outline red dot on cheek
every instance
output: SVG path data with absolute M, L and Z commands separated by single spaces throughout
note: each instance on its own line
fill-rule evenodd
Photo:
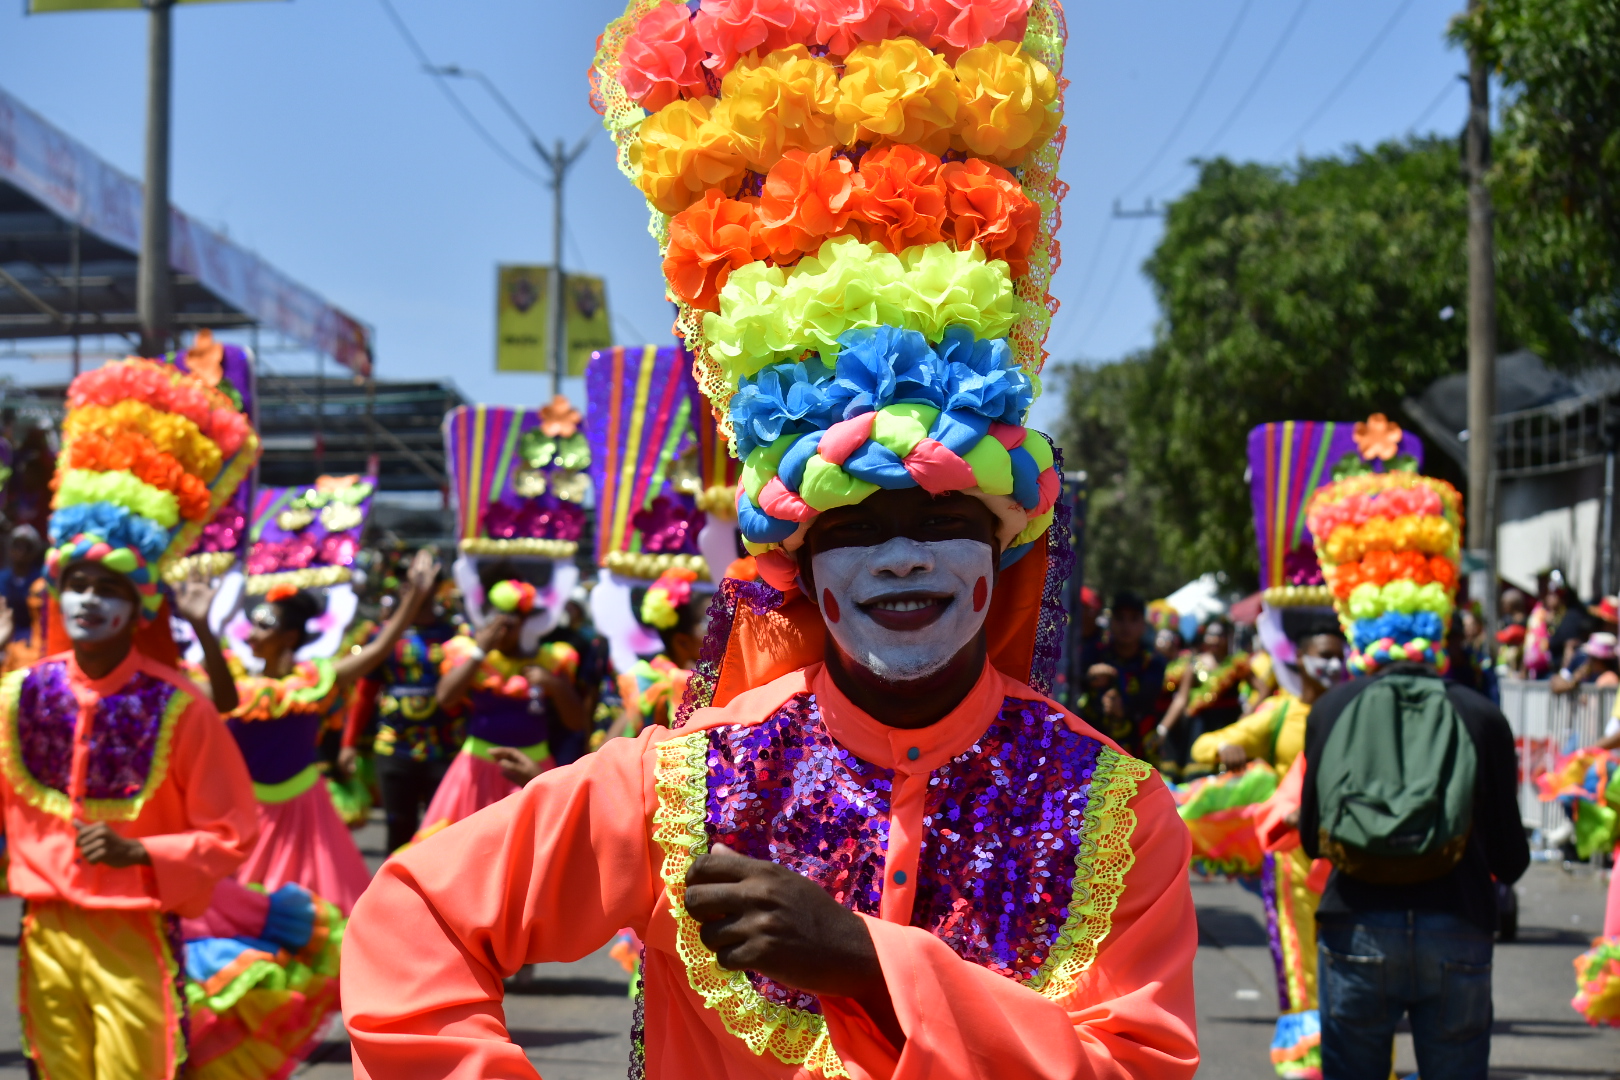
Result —
M 831 623 L 839 623 L 841 616 L 840 608 L 830 589 L 823 589 L 822 604 L 824 615 Z
M 988 588 L 987 579 L 981 576 L 975 584 L 973 594 L 973 603 L 975 612 L 983 610 L 988 598 Z

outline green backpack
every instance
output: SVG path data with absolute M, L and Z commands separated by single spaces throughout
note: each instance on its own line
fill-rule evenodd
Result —
M 1440 877 L 1461 861 L 1471 828 L 1477 760 L 1473 741 L 1439 677 L 1395 674 L 1372 680 L 1346 707 L 1329 734 L 1316 767 L 1321 853 L 1345 874 L 1375 884 L 1410 884 Z

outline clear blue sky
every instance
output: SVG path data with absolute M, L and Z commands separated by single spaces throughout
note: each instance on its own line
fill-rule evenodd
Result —
M 549 261 L 550 196 L 486 146 L 420 67 L 378 0 L 292 0 L 198 5 L 177 10 L 174 201 L 377 328 L 380 377 L 452 377 L 468 396 L 488 401 L 537 401 L 546 390 L 544 379 L 493 372 L 494 276 L 497 263 Z M 1139 268 L 1159 234 L 1158 220 L 1113 220 L 1113 202 L 1173 197 L 1194 175 L 1185 162 L 1198 153 L 1277 162 L 1420 130 L 1457 131 L 1465 110 L 1464 58 L 1443 40 L 1458 0 L 1088 0 L 1069 4 L 1068 139 L 1062 174 L 1073 188 L 1064 207 L 1064 261 L 1053 290 L 1063 303 L 1050 344 L 1054 361 L 1111 359 L 1151 341 L 1158 309 Z M 610 145 L 586 99 L 586 75 L 596 35 L 623 7 L 606 0 L 393 0 L 433 60 L 481 70 L 495 81 L 545 140 L 597 133 L 569 185 L 568 268 L 606 275 L 619 339 L 625 343 L 667 339 L 671 320 L 641 199 L 614 167 Z M 125 171 L 139 174 L 143 126 L 145 16 L 132 11 L 23 16 L 19 0 L 0 9 L 0 84 Z M 474 83 L 453 87 L 514 157 L 530 160 L 522 137 Z M 57 364 L 10 362 L 0 372 L 30 382 L 64 377 Z M 308 366 L 293 358 L 270 358 L 285 368 Z M 1055 393 L 1036 417 L 1050 421 Z

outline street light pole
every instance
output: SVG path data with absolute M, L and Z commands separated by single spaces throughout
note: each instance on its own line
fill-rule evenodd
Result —
M 554 398 L 561 394 L 561 383 L 566 363 L 566 293 L 563 263 L 564 209 L 564 191 L 567 172 L 583 152 L 589 142 L 586 136 L 569 152 L 561 139 L 557 140 L 554 150 L 548 151 L 536 140 L 531 138 L 532 146 L 551 171 L 550 185 L 553 193 L 553 256 L 551 282 L 551 324 L 553 346 L 552 393 Z
M 524 132 L 531 147 L 550 172 L 547 184 L 553 194 L 553 252 L 550 297 L 552 348 L 552 395 L 561 395 L 561 382 L 566 366 L 566 286 L 563 259 L 564 214 L 563 203 L 566 175 L 588 146 L 591 134 L 584 135 L 570 151 L 561 140 L 557 140 L 554 149 L 548 150 L 522 116 L 493 82 L 481 72 L 451 64 L 426 67 L 435 76 L 473 79 L 482 85 L 506 115 Z
M 1496 400 L 1496 290 L 1494 256 L 1494 213 L 1486 176 L 1490 163 L 1489 67 L 1477 43 L 1469 49 L 1470 104 L 1466 140 L 1468 216 L 1467 246 L 1469 279 L 1468 310 L 1468 545 L 1484 562 L 1485 589 L 1482 598 L 1488 635 L 1496 631 L 1496 534 L 1494 506 L 1494 420 Z M 1484 0 L 1469 0 L 1469 12 L 1477 12 Z
M 169 349 L 173 326 L 173 281 L 170 266 L 170 134 L 172 87 L 172 0 L 143 0 L 149 12 L 149 49 L 144 194 L 137 286 L 137 311 L 140 325 L 141 347 L 144 356 L 160 356 Z

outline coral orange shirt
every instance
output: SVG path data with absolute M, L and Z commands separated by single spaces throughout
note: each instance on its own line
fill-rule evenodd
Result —
M 257 838 L 257 812 L 250 778 L 235 743 L 210 702 L 184 675 L 133 650 L 105 679 L 91 679 L 80 670 L 71 652 L 51 656 L 0 681 L 0 796 L 9 856 L 9 889 L 28 900 L 60 900 L 91 909 L 157 909 L 195 917 L 207 910 L 216 881 L 236 871 Z M 141 840 L 151 864 L 120 868 L 86 863 L 77 853 L 74 819 L 88 823 L 107 821 L 122 836 Z
M 655 1080 L 817 1077 L 898 1080 L 1191 1077 L 1198 1065 L 1192 974 L 1197 932 L 1187 875 L 1190 842 L 1163 781 L 1052 701 L 988 666 L 965 702 L 935 725 L 910 731 L 884 726 L 849 703 L 817 663 L 739 696 L 724 708 L 699 710 L 680 731 L 653 728 L 541 777 L 510 797 L 389 860 L 355 908 L 344 942 L 344 1009 L 360 1078 L 535 1078 L 538 1074 L 505 1027 L 502 979 L 528 963 L 581 959 L 629 925 L 645 940 L 645 1070 Z M 706 828 L 746 854 L 773 852 L 861 914 L 870 931 L 906 1042 L 898 1051 L 857 1005 L 843 998 L 813 999 L 755 976 L 720 969 L 682 906 L 685 868 L 707 845 Z M 948 847 L 994 864 L 991 837 L 1004 847 L 1054 856 L 944 877 L 930 871 Z M 853 830 L 846 817 L 818 843 L 804 840 L 830 810 L 864 798 L 867 817 Z M 1063 895 L 1055 927 L 1023 916 L 1051 896 Z M 826 853 L 835 878 L 793 862 L 791 853 Z M 984 934 L 959 932 L 984 912 L 981 893 L 991 900 Z M 981 767 L 993 779 L 940 795 Z M 1044 826 L 1007 828 L 1028 812 Z M 997 921 L 1016 930 L 1010 943 L 996 936 Z M 754 768 L 746 785 L 726 770 Z

